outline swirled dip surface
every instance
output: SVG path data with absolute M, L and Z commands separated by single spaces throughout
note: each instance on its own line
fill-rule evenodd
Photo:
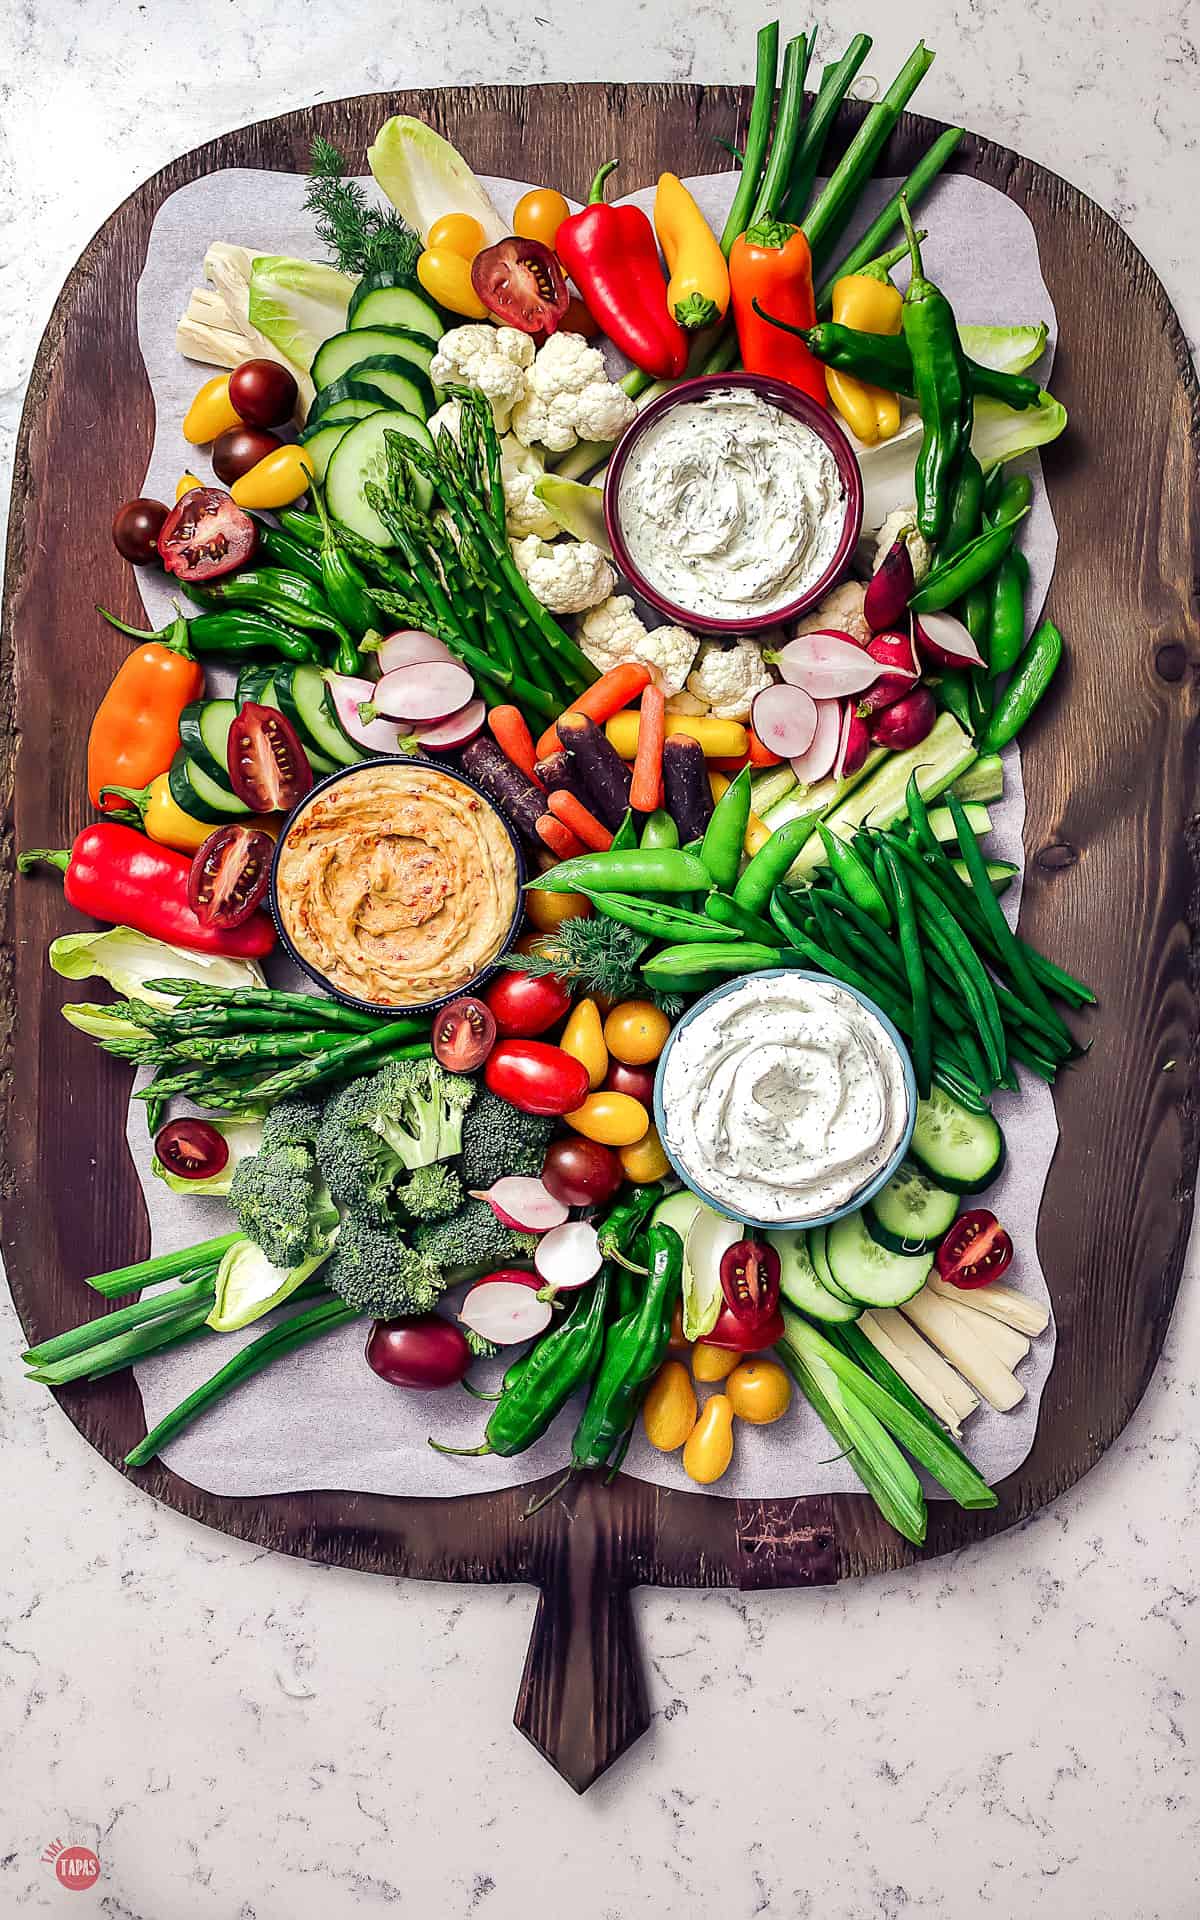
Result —
M 374 1003 L 400 1008 L 419 1005 L 462 987 L 495 958 L 509 930 L 516 909 L 518 874 L 512 842 L 494 807 L 462 782 L 428 763 L 367 763 L 302 806 L 285 832 L 276 874 L 276 898 L 282 926 L 301 957 L 340 991 Z
M 836 462 L 825 442 L 804 423 L 749 388 L 734 387 L 665 409 L 633 445 L 619 480 L 617 511 L 630 558 L 651 586 L 681 608 L 711 620 L 765 614 L 788 606 L 823 576 L 833 559 L 846 522 L 846 496 Z
M 762 975 L 749 977 L 682 1027 L 671 1045 L 662 1084 L 666 1143 L 699 1186 L 734 1216 L 801 1224 L 849 1204 L 893 1155 L 902 1140 L 908 1116 L 908 1096 L 901 1054 L 879 1021 L 837 983 Z

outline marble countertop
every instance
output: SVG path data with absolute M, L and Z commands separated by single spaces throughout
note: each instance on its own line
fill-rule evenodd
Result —
M 644 1591 L 634 1596 L 655 1724 L 616 1770 L 579 1802 L 510 1726 L 534 1602 L 533 1591 L 390 1583 L 262 1553 L 193 1525 L 128 1488 L 17 1374 L 17 1326 L 5 1294 L 0 1312 L 0 1504 L 8 1516 L 0 1599 L 0 1911 L 54 1913 L 64 1894 L 41 1854 L 52 1840 L 94 1847 L 102 1863 L 92 1905 L 113 1920 L 294 1920 L 398 1911 L 431 1920 L 519 1920 L 531 1902 L 593 1920 L 718 1910 L 732 1920 L 1068 1915 L 1068 1920 L 1181 1920 L 1196 1913 L 1195 1615 L 1200 1551 L 1200 1291 L 1186 1279 L 1161 1365 L 1131 1426 L 1087 1480 L 1017 1532 L 907 1574 L 804 1595 Z M 90 234 L 128 191 L 173 155 L 225 128 L 320 97 L 454 80 L 744 80 L 763 8 L 722 0 L 609 0 L 600 19 L 579 0 L 477 0 L 293 12 L 277 0 L 25 1 L 0 15 L 0 478 L 6 488 L 28 366 L 59 285 Z M 1200 332 L 1197 72 L 1200 19 L 1188 0 L 1134 0 L 1121 10 L 1079 0 L 1040 0 L 1016 13 L 992 0 L 930 0 L 918 18 L 871 0 L 824 12 L 824 46 L 838 51 L 857 27 L 877 33 L 869 71 L 888 79 L 920 30 L 939 54 L 917 104 L 1008 143 L 1063 173 L 1121 219 L 1161 275 L 1193 343 Z

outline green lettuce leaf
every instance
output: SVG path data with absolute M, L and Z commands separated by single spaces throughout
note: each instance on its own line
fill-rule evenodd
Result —
M 144 992 L 144 982 L 154 978 L 187 979 L 210 987 L 231 989 L 265 986 L 265 976 L 255 960 L 197 952 L 153 939 L 129 928 L 116 927 L 107 931 L 61 936 L 51 943 L 48 954 L 51 970 L 67 979 L 102 978 L 125 998 L 143 998 L 157 1005 L 172 1006 L 175 1002 L 165 995 Z M 122 1024 L 125 1032 L 131 1032 L 128 1022 Z
M 466 213 L 477 219 L 482 227 L 486 246 L 505 238 L 509 232 L 473 171 L 459 152 L 430 126 L 410 116 L 395 116 L 383 124 L 366 154 L 376 184 L 424 242 L 435 221 L 450 213 Z
M 1044 352 L 1048 336 L 1048 323 L 1041 322 L 1010 326 L 979 325 L 963 324 L 958 327 L 959 338 L 966 353 L 976 361 L 994 371 L 1017 374 L 1034 364 Z

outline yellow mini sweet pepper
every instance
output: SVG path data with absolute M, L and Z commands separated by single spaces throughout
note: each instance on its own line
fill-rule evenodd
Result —
M 832 295 L 832 315 L 834 322 L 864 332 L 887 336 L 899 335 L 901 328 L 902 296 L 882 269 L 869 269 L 844 276 L 835 282 Z M 827 388 L 831 402 L 858 439 L 869 446 L 887 440 L 897 433 L 900 423 L 900 401 L 896 394 L 828 366 L 825 370 Z
M 720 245 L 692 195 L 675 174 L 666 171 L 659 177 L 654 206 L 654 227 L 669 271 L 668 305 L 675 320 L 689 332 L 710 326 L 724 318 L 730 299 L 729 270 Z
M 158 774 L 144 789 L 107 786 L 102 795 L 119 797 L 141 816 L 141 826 L 148 836 L 158 843 L 185 853 L 194 853 L 214 831 L 214 823 L 196 820 L 177 803 L 171 791 L 169 772 Z

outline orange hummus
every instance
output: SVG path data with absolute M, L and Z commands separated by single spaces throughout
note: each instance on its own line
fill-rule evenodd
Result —
M 496 958 L 512 926 L 518 898 L 517 860 L 509 833 L 491 804 L 456 777 L 427 762 L 364 764 L 299 807 L 283 838 L 275 877 L 276 903 L 282 927 L 302 960 L 342 993 L 388 1007 L 418 1006 L 460 989 Z

